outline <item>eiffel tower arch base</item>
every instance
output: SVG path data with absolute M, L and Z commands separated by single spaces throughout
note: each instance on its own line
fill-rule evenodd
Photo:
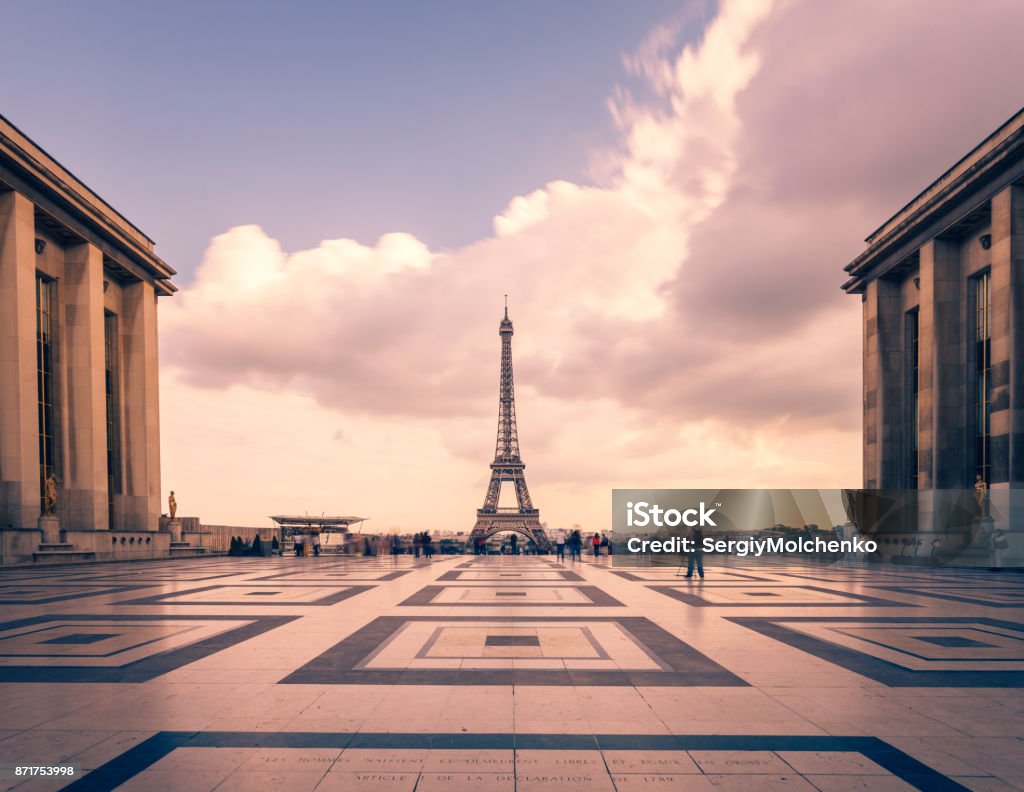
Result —
M 478 510 L 476 523 L 471 533 L 469 543 L 471 547 L 475 547 L 478 540 L 486 540 L 495 533 L 511 531 L 522 535 L 534 543 L 540 552 L 550 552 L 551 545 L 539 520 L 538 514 L 525 514 L 518 512 L 504 514 Z

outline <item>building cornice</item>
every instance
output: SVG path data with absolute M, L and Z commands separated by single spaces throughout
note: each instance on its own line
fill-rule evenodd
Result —
M 177 290 L 170 280 L 177 272 L 155 254 L 153 241 L 4 117 L 0 114 L 0 183 L 25 195 L 43 212 L 52 218 L 74 236 L 97 245 L 105 256 L 133 275 L 152 283 L 158 294 L 170 295 Z
M 997 129 L 866 238 L 867 249 L 844 268 L 851 278 L 841 287 L 850 294 L 862 292 L 867 282 L 884 275 L 914 253 L 927 240 L 941 235 L 1006 186 L 1024 177 L 1024 108 Z

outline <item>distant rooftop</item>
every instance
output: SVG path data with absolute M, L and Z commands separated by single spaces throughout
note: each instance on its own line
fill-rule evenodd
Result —
M 321 528 L 340 527 L 346 528 L 352 524 L 364 522 L 367 518 L 352 516 L 318 516 L 300 515 L 296 516 L 278 515 L 269 518 L 282 527 L 304 527 L 308 528 L 317 527 Z

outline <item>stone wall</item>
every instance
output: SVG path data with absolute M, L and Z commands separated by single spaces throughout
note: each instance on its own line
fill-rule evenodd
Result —
M 244 540 L 251 543 L 258 534 L 263 542 L 270 542 L 277 533 L 277 529 L 272 526 L 262 527 L 215 525 L 205 525 L 196 517 L 178 517 L 182 530 L 182 541 L 190 543 L 194 546 L 206 548 L 208 553 L 226 553 L 230 546 L 231 537 L 239 536 Z M 160 521 L 161 531 L 168 531 L 169 519 L 161 516 Z

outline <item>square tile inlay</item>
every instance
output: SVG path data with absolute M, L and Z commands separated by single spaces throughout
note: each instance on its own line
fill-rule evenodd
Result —
M 759 633 L 890 686 L 1024 688 L 1024 628 L 1012 622 L 985 618 L 959 617 L 806 617 L 796 616 L 744 617 L 728 619 Z
M 357 595 L 372 588 L 372 585 L 331 584 L 327 585 L 293 585 L 283 586 L 278 582 L 278 588 L 268 588 L 260 585 L 246 584 L 232 584 L 216 585 L 140 598 L 117 603 L 119 605 L 205 605 L 228 606 L 236 605 L 303 606 L 328 606 Z M 258 602 L 255 598 L 262 598 L 275 597 L 265 602 Z
M 647 585 L 652 590 L 695 607 L 813 607 L 818 606 L 841 607 L 916 607 L 912 604 L 891 601 L 858 593 L 847 592 L 806 585 L 776 585 L 773 592 L 740 584 L 706 587 L 700 582 L 687 582 L 668 585 Z
M 952 648 L 983 647 L 993 647 L 993 644 L 958 636 L 911 636 L 914 638 L 943 647 Z
M 62 645 L 60 644 L 77 645 L 86 645 L 111 638 L 118 637 L 119 633 L 73 633 L 40 642 L 43 644 Z
M 644 617 L 564 617 L 380 616 L 281 680 L 283 684 L 549 685 L 642 686 L 746 686 L 740 678 L 655 623 Z
M 531 583 L 523 584 L 517 582 L 514 586 L 490 585 L 427 585 L 402 602 L 400 606 L 448 606 L 479 607 L 500 603 L 502 607 L 517 606 L 602 607 L 623 607 L 622 603 L 597 586 Z
M 519 646 L 540 647 L 539 637 L 535 635 L 487 635 L 485 641 L 485 646 L 491 646 L 514 647 Z
M 25 618 L 0 624 L 0 683 L 36 683 L 143 682 L 237 644 L 292 621 L 292 616 L 242 616 L 102 615 L 55 614 Z

